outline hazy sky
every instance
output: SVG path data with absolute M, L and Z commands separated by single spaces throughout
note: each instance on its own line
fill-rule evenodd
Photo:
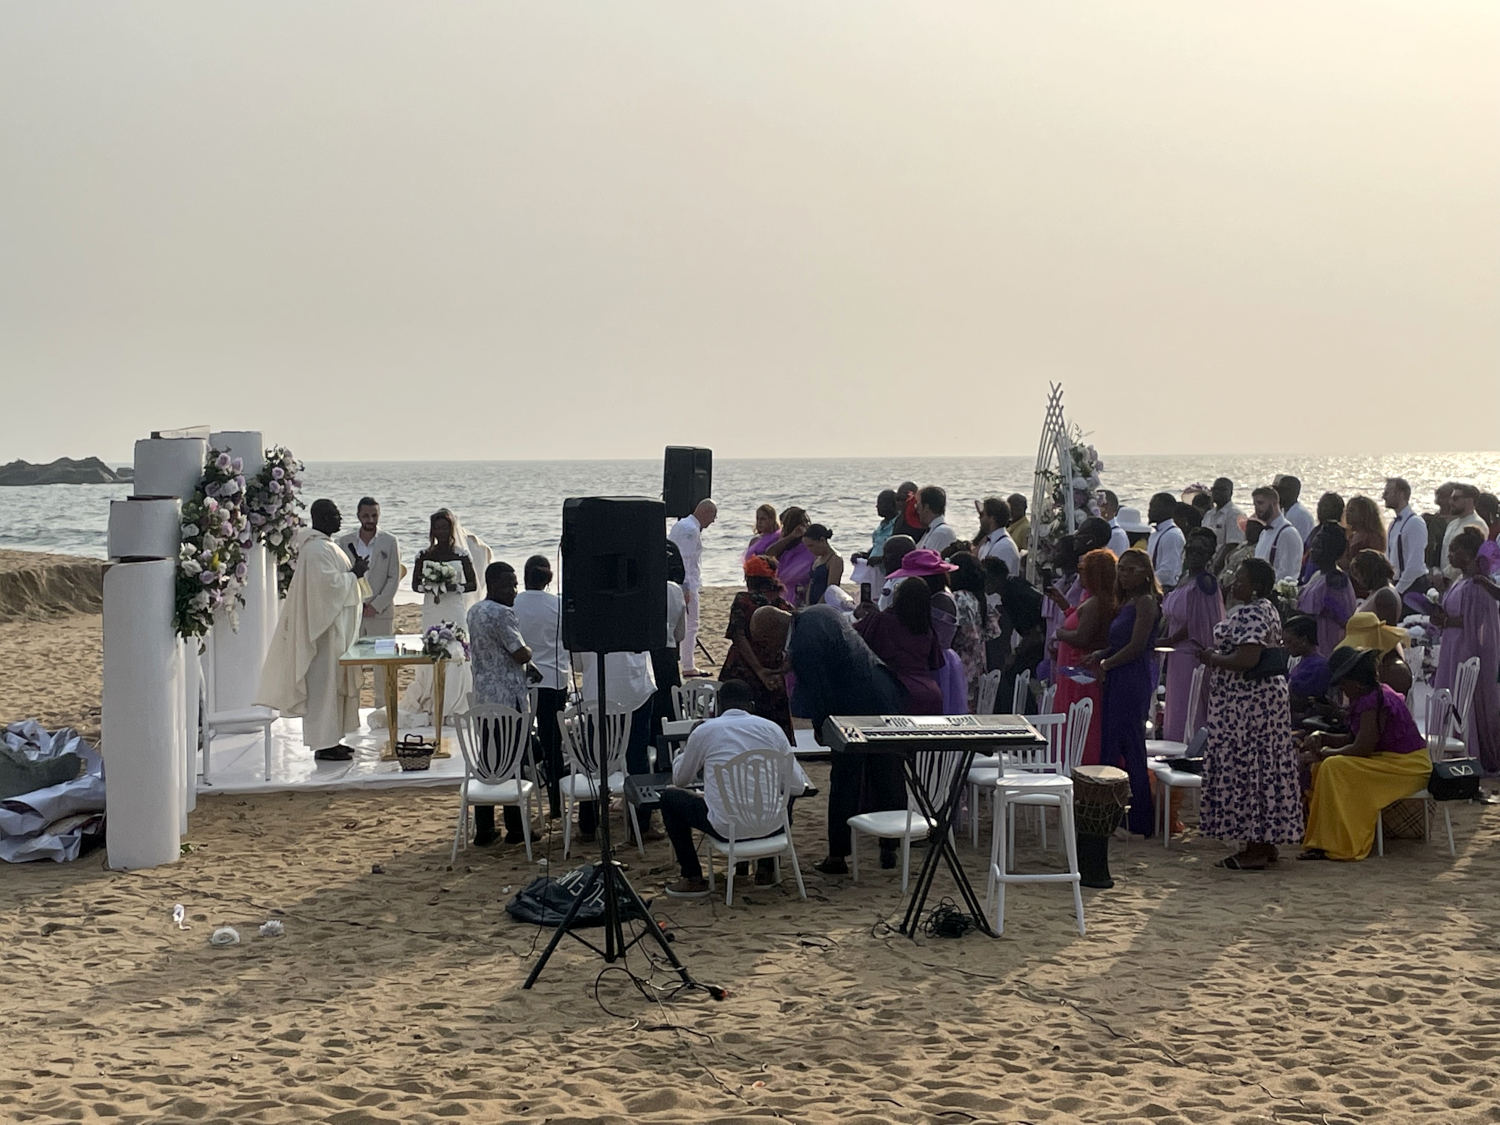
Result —
M 146 430 L 198 423 L 262 430 L 308 459 L 656 456 L 665 443 L 712 445 L 720 456 L 1026 453 L 1033 449 L 1048 379 L 1063 380 L 1074 415 L 1104 453 L 1497 448 L 1500 386 L 1500 4 L 1490 2 L 872 3 L 149 3 L 0 3 L 0 457 L 122 456 Z

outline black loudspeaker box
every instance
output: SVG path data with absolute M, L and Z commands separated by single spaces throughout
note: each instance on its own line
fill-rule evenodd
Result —
M 562 580 L 561 595 L 562 638 L 567 649 L 574 652 L 644 652 L 667 647 L 665 514 L 662 502 L 643 497 L 589 497 L 566 499 L 563 508 L 561 547 Z
M 663 494 L 667 517 L 680 518 L 691 515 L 697 503 L 712 496 L 712 449 L 693 447 L 665 447 Z

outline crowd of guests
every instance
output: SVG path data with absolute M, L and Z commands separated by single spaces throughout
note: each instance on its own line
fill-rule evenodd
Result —
M 1437 489 L 1434 512 L 1417 514 L 1406 481 L 1389 478 L 1379 499 L 1324 493 L 1309 511 L 1296 478 L 1282 476 L 1251 491 L 1250 513 L 1239 508 L 1231 480 L 1150 496 L 1145 517 L 1102 489 L 1074 534 L 1035 539 L 1023 495 L 992 496 L 977 502 L 967 527 L 951 521 L 945 489 L 908 481 L 879 495 L 869 544 L 843 558 L 830 531 L 800 507 L 757 509 L 743 557 L 744 588 L 732 598 L 720 676 L 740 717 L 723 729 L 774 731 L 790 754 L 796 716 L 814 724 L 835 713 L 961 714 L 976 711 L 985 674 L 1000 671 L 999 710 L 1008 710 L 1017 678 L 1051 687 L 1054 712 L 1089 697 L 1095 705 L 1083 761 L 1125 768 L 1132 785 L 1128 830 L 1141 836 L 1180 828 L 1174 814 L 1157 819 L 1146 733 L 1179 745 L 1203 730 L 1201 832 L 1241 846 L 1220 865 L 1246 871 L 1277 861 L 1279 846 L 1302 844 L 1301 858 L 1359 859 L 1369 852 L 1379 809 L 1424 787 L 1431 763 L 1408 701 L 1415 678 L 1404 622 L 1417 613 L 1440 646 L 1433 687 L 1452 687 L 1459 663 L 1478 656 L 1481 674 L 1463 730 L 1468 750 L 1490 774 L 1500 773 L 1500 596 L 1489 572 L 1500 560 L 1500 499 L 1461 481 Z M 522 575 L 465 534 L 450 511 L 436 512 L 412 582 L 450 620 L 456 599 L 468 624 L 473 670 L 462 686 L 474 703 L 535 705 L 539 751 L 554 816 L 563 766 L 556 717 L 582 673 L 582 699 L 592 699 L 593 658 L 565 652 L 550 564 L 540 555 L 526 561 Z M 657 748 L 671 687 L 694 674 L 701 539 L 718 513 L 706 500 L 668 535 L 668 645 L 658 652 L 608 655 L 608 699 L 633 715 L 626 765 L 630 774 L 672 770 L 672 757 Z M 846 871 L 851 814 L 906 807 L 905 783 L 890 758 L 836 755 L 830 781 L 826 875 Z M 378 504 L 359 504 L 360 527 L 339 544 L 379 573 L 363 611 L 363 631 L 387 630 L 399 551 L 378 528 Z M 722 835 L 710 797 L 705 806 L 665 803 L 666 830 L 676 844 L 691 837 L 682 824 Z M 453 590 L 435 591 L 423 576 L 426 561 L 453 563 Z M 681 854 L 684 893 L 699 892 L 696 860 Z M 478 811 L 478 843 L 496 838 L 492 813 Z M 579 829 L 591 834 L 598 810 L 584 804 Z M 509 809 L 506 839 L 521 840 L 519 815 Z M 881 863 L 895 865 L 894 842 L 884 842 Z

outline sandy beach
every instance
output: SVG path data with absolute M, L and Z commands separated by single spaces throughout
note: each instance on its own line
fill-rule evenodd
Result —
M 626 964 L 663 994 L 648 1000 L 623 973 L 568 942 L 531 993 L 519 989 L 545 933 L 509 921 L 502 905 L 539 870 L 518 846 L 467 850 L 448 865 L 457 802 L 449 790 L 203 798 L 192 818 L 185 857 L 151 872 L 111 873 L 97 851 L 70 865 L 0 866 L 0 986 L 8 997 L 9 1044 L 0 1072 L 0 1121 L 316 1123 L 351 1125 L 458 1120 L 536 1122 L 752 1122 L 1311 1123 L 1500 1121 L 1493 1068 L 1500 1055 L 1499 818 L 1492 807 L 1455 806 L 1456 861 L 1440 842 L 1391 841 L 1386 858 L 1350 864 L 1282 862 L 1263 874 L 1214 870 L 1225 847 L 1190 833 L 1184 842 L 1113 844 L 1114 890 L 1085 892 L 1089 934 L 1077 935 L 1066 889 L 1042 886 L 1012 889 L 1004 937 L 906 940 L 890 928 L 900 917 L 899 873 L 875 870 L 873 844 L 860 884 L 811 872 L 824 850 L 823 799 L 798 809 L 795 834 L 809 898 L 800 902 L 793 886 L 737 889 L 736 902 L 666 900 L 658 887 L 674 870 L 665 840 L 623 856 L 696 978 L 732 990 L 722 1004 L 695 993 L 664 1000 L 672 980 L 637 949 Z M 48 569 L 43 556 L 0 554 L 1 714 L 98 729 L 100 616 L 58 573 L 22 583 L 9 575 Z M 704 635 L 719 654 L 726 595 L 706 600 Z M 1022 865 L 1057 866 L 1059 851 L 1042 852 L 1021 832 Z M 536 854 L 561 870 L 562 861 L 560 830 L 542 836 Z M 216 925 L 238 927 L 241 944 L 214 949 L 207 939 Z M 963 841 L 959 849 L 981 885 L 982 862 Z M 285 937 L 257 936 L 266 919 L 283 921 Z M 172 904 L 184 904 L 190 929 L 172 925 Z

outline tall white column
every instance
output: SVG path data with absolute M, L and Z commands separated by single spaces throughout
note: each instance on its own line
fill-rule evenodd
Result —
M 183 825 L 185 774 L 185 684 L 182 646 L 174 625 L 178 545 L 180 541 L 180 501 L 173 494 L 167 499 L 122 501 L 111 505 L 109 549 L 120 561 L 109 566 L 104 576 L 102 741 L 106 774 L 107 854 L 111 868 L 143 868 L 176 861 Z

